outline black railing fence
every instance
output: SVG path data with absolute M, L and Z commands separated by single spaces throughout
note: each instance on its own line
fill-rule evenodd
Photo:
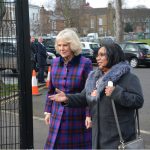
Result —
M 33 131 L 32 108 L 32 103 L 31 82 L 30 52 L 29 29 L 29 23 L 28 4 L 28 0 L 0 0 L 0 149 L 33 149 Z

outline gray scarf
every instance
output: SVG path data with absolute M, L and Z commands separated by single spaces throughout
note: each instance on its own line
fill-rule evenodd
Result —
M 96 100 L 100 98 L 100 95 L 104 89 L 107 85 L 109 80 L 110 80 L 115 83 L 116 82 L 125 74 L 129 72 L 130 72 L 131 68 L 129 64 L 126 62 L 121 62 L 113 66 L 112 67 L 109 71 L 109 72 L 103 75 L 101 70 L 99 68 L 91 72 L 90 73 L 87 80 L 86 81 L 85 87 L 86 91 L 86 99 L 87 97 L 88 102 L 96 101 L 98 101 Z M 92 96 L 91 97 L 91 93 L 96 87 L 96 83 L 98 79 L 102 77 L 103 76 L 102 80 L 98 83 L 97 90 L 97 95 L 96 97 Z

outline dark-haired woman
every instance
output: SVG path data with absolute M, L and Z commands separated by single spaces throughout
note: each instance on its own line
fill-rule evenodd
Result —
M 65 102 L 65 105 L 70 107 L 89 106 L 91 111 L 92 119 L 92 149 L 117 149 L 120 142 L 112 107 L 111 99 L 113 99 L 115 103 L 122 134 L 125 142 L 135 139 L 136 135 L 135 122 L 135 109 L 138 109 L 142 107 L 144 101 L 141 86 L 138 77 L 131 72 L 131 68 L 124 58 L 124 54 L 119 45 L 114 43 L 110 45 L 104 45 L 100 48 L 98 52 L 97 58 L 98 69 L 91 72 L 88 77 L 84 90 L 78 94 L 69 94 L 65 95 L 62 91 L 57 90 L 58 94 L 51 96 L 50 98 L 55 101 L 60 102 Z M 107 86 L 109 79 L 114 83 L 112 87 Z

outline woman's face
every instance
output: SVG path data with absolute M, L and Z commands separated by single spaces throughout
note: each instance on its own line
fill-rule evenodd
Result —
M 70 48 L 70 44 L 61 40 L 60 41 L 59 40 L 57 44 L 60 55 L 64 58 L 68 58 L 73 57 L 73 53 Z
M 108 69 L 109 68 L 105 67 L 108 63 L 106 51 L 105 47 L 101 47 L 98 51 L 98 54 L 96 58 L 98 66 L 102 71 L 106 72 Z

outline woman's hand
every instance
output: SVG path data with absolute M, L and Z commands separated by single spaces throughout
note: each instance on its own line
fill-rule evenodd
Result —
M 91 92 L 91 96 L 97 96 L 97 90 L 96 89 Z
M 112 93 L 115 88 L 114 86 L 110 87 L 112 86 L 106 86 L 105 91 L 106 96 L 111 96 Z
M 86 128 L 88 129 L 92 127 L 92 124 L 91 117 L 86 117 L 85 124 Z
M 57 102 L 67 102 L 68 98 L 67 98 L 65 93 L 62 91 L 58 89 L 56 89 L 56 92 L 57 94 L 49 96 L 50 99 Z
M 44 118 L 46 126 L 47 125 L 51 124 L 50 123 L 50 118 L 51 114 L 50 113 L 46 113 L 48 114 L 45 114 L 45 118 Z

